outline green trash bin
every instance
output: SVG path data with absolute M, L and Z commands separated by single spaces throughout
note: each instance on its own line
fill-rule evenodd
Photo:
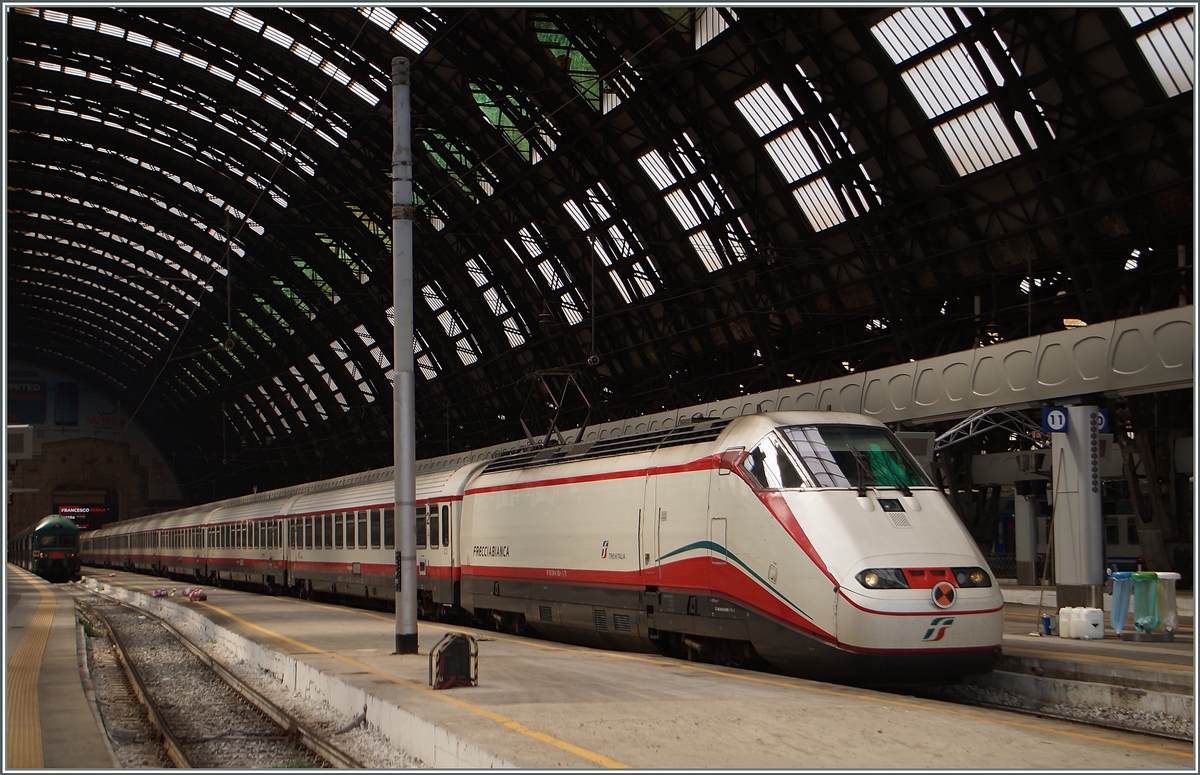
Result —
M 1134 592 L 1134 624 L 1137 632 L 1146 633 L 1153 633 L 1158 629 L 1161 623 L 1160 596 L 1160 584 L 1157 572 L 1133 572 Z

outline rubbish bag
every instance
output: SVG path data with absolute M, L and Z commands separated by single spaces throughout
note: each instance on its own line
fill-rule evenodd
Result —
M 1159 585 L 1158 574 L 1154 572 L 1134 572 L 1132 576 L 1134 584 L 1134 622 L 1136 630 L 1140 632 L 1152 632 L 1160 625 L 1161 617 L 1159 602 Z
M 1116 631 L 1118 635 L 1122 632 L 1128 617 L 1130 597 L 1133 593 L 1133 587 L 1132 572 L 1119 572 L 1112 573 L 1113 587 L 1110 614 L 1110 625 Z
M 1174 633 L 1178 630 L 1178 619 L 1177 604 L 1175 592 L 1175 584 L 1181 578 L 1181 574 L 1173 572 L 1157 572 L 1159 583 L 1158 595 L 1163 629 L 1167 632 Z

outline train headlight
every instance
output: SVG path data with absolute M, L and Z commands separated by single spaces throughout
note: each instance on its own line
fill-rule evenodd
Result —
M 884 568 L 882 569 L 869 569 L 859 572 L 855 577 L 862 586 L 869 589 L 907 589 L 909 586 L 901 568 Z
M 979 567 L 956 567 L 951 569 L 960 588 L 983 587 L 991 587 L 991 580 L 987 572 L 983 569 Z

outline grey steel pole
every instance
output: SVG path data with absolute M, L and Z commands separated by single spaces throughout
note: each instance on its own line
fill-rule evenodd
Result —
M 416 654 L 418 650 L 414 515 L 415 505 L 415 403 L 412 250 L 412 169 L 409 60 L 403 56 L 392 59 L 393 109 L 393 199 L 392 222 L 393 226 L 394 368 L 394 435 L 396 548 L 395 654 Z

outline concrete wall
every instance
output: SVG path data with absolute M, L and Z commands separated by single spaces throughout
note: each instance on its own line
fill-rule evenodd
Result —
M 130 453 L 130 445 L 100 439 L 76 438 L 41 444 L 40 453 L 29 459 L 16 461 L 10 465 L 8 475 L 11 482 L 12 502 L 7 511 L 7 527 L 10 536 L 48 515 L 56 512 L 55 493 L 109 490 L 116 494 L 119 519 L 139 516 L 159 510 L 158 505 L 150 501 L 146 469 L 137 456 Z

